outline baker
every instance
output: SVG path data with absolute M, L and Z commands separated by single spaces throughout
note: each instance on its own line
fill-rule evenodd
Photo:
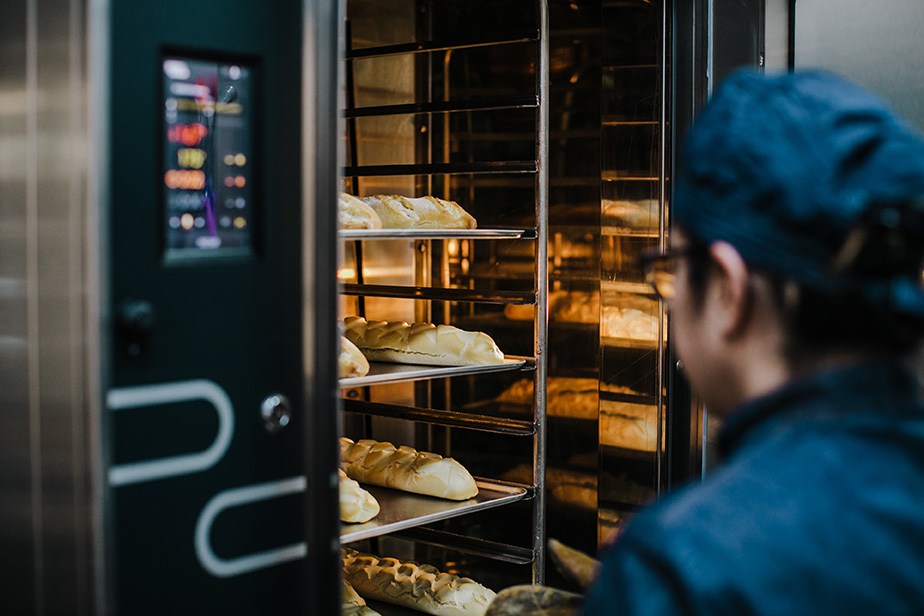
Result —
M 670 249 L 646 260 L 650 278 L 671 312 L 671 339 L 692 386 L 712 415 L 724 419 L 718 443 L 721 461 L 700 483 L 677 491 L 633 517 L 621 537 L 603 553 L 600 571 L 583 604 L 583 615 L 845 615 L 924 614 L 924 409 L 910 361 L 924 336 L 924 141 L 879 98 L 828 73 L 816 72 L 768 76 L 740 71 L 727 79 L 697 120 L 685 144 L 685 162 L 677 179 Z

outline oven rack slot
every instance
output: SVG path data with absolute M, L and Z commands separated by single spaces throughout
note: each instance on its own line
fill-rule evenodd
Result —
M 440 530 L 424 527 L 415 528 L 396 532 L 389 536 L 397 538 L 483 557 L 521 565 L 530 564 L 534 559 L 533 549 L 488 540 L 480 539 Z
M 377 285 L 348 283 L 341 286 L 341 293 L 348 295 L 369 296 L 399 299 L 438 300 L 439 301 L 458 301 L 501 304 L 532 305 L 536 304 L 537 298 L 535 291 L 496 291 L 490 292 L 465 289 L 387 285 Z
M 494 433 L 521 436 L 533 436 L 536 431 L 534 422 L 500 417 L 452 411 L 448 411 L 371 402 L 346 398 L 343 402 L 344 411 L 361 414 L 423 422 L 439 425 L 476 430 Z
M 376 106 L 360 107 L 345 110 L 344 117 L 351 118 L 372 117 L 394 115 L 407 115 L 452 112 L 484 111 L 510 109 L 537 108 L 539 103 L 537 95 L 516 97 L 478 100 L 443 101 Z
M 534 159 L 526 161 L 495 161 L 473 162 L 376 165 L 364 165 L 348 166 L 343 169 L 343 174 L 348 177 L 404 176 L 423 175 L 487 174 L 502 174 L 506 173 L 521 174 L 537 174 L 538 164 Z
M 501 38 L 470 38 L 454 40 L 448 38 L 436 41 L 415 42 L 381 46 L 368 47 L 349 50 L 346 55 L 347 61 L 361 59 L 408 54 L 467 49 L 471 48 L 539 42 L 540 34 L 538 30 L 525 30 L 521 33 Z

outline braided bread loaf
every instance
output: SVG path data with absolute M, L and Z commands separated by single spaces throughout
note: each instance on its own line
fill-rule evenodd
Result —
M 343 549 L 343 566 L 344 576 L 360 595 L 368 599 L 375 599 L 414 609 L 438 616 L 482 616 L 495 596 L 493 591 L 470 579 L 439 571 L 431 565 L 403 562 L 393 558 L 381 558 L 368 554 L 363 554 L 351 549 Z
M 381 616 L 379 613 L 366 606 L 365 600 L 359 595 L 348 581 L 344 579 L 342 582 L 342 607 L 341 616 Z
M 356 442 L 344 437 L 340 439 L 340 468 L 351 478 L 365 483 L 454 500 L 465 500 L 478 495 L 478 488 L 473 477 L 462 465 L 452 458 L 445 458 L 435 453 L 419 452 L 414 448 L 403 446 L 396 448 L 390 443 L 367 439 Z
M 363 317 L 351 316 L 344 319 L 345 337 L 357 346 L 369 360 L 400 363 L 450 366 L 487 365 L 503 363 L 504 356 L 491 337 L 484 333 L 465 331 L 449 325 L 435 325 L 428 323 L 409 324 L 405 322 L 366 321 Z
M 364 523 L 376 516 L 380 510 L 379 504 L 369 492 L 360 487 L 358 482 L 348 477 L 342 470 L 338 468 L 339 478 L 339 494 L 340 516 L 341 521 L 349 523 Z

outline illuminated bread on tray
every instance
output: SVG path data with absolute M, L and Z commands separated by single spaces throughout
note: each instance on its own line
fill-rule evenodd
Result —
M 366 606 L 365 600 L 359 595 L 348 581 L 344 579 L 342 581 L 342 607 L 341 616 L 381 616 L 379 613 Z
M 422 452 L 407 446 L 396 447 L 391 443 L 365 439 L 355 442 L 345 437 L 340 439 L 340 468 L 351 478 L 360 482 L 452 500 L 466 500 L 478 495 L 478 488 L 473 477 L 460 463 L 451 458 L 445 458 L 436 453 Z
M 378 600 L 413 609 L 437 616 L 483 616 L 495 596 L 494 592 L 471 579 L 440 571 L 432 565 L 403 561 L 393 558 L 380 558 L 347 548 L 342 550 L 344 577 L 360 595 L 368 599 Z
M 358 347 L 366 358 L 372 361 L 445 366 L 469 366 L 498 364 L 503 362 L 504 356 L 492 338 L 483 332 L 465 331 L 449 325 L 435 325 L 428 323 L 409 324 L 405 322 L 366 321 L 363 317 L 352 316 L 344 318 L 345 336 Z
M 477 225 L 476 220 L 455 202 L 428 196 L 409 198 L 397 195 L 375 195 L 361 199 L 377 213 L 385 228 L 455 229 L 474 229 Z
M 358 482 L 348 477 L 342 470 L 338 469 L 339 479 L 339 494 L 340 516 L 341 521 L 349 523 L 364 523 L 375 517 L 380 512 L 380 506 L 374 497 L 360 486 Z
M 588 378 L 551 377 L 546 382 L 546 414 L 550 416 L 559 416 L 589 419 L 596 419 L 598 410 L 598 380 Z M 516 382 L 496 398 L 497 402 L 520 405 L 531 405 L 533 401 L 533 378 L 526 378 Z
M 346 193 L 341 193 L 339 199 L 338 220 L 340 228 L 345 229 L 381 229 L 383 225 L 379 215 L 370 207 L 365 203 L 353 196 Z
M 339 376 L 341 378 L 357 377 L 367 375 L 370 367 L 367 359 L 357 347 L 345 337 L 341 336 L 341 350 L 338 358 Z

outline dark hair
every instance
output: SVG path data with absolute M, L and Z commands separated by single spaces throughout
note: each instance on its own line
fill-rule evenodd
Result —
M 857 351 L 871 355 L 897 357 L 908 356 L 917 350 L 924 341 L 924 320 L 872 305 L 852 293 L 828 293 L 800 285 L 794 299 L 787 298 L 787 288 L 795 284 L 780 275 L 757 270 L 768 279 L 773 297 L 786 329 L 785 358 L 792 363 L 836 351 Z M 694 250 L 687 261 L 687 280 L 694 306 L 698 308 L 702 306 L 709 280 L 717 266 L 709 255 L 708 246 L 702 241 L 687 234 L 691 245 L 702 246 L 703 250 Z
M 892 311 L 880 306 L 874 306 L 852 293 L 830 293 L 799 286 L 795 303 L 786 299 L 788 282 L 780 277 L 770 277 L 772 290 L 787 330 L 784 352 L 790 363 L 802 358 L 834 351 L 859 351 L 869 355 L 903 357 L 916 351 L 924 339 L 924 320 Z

